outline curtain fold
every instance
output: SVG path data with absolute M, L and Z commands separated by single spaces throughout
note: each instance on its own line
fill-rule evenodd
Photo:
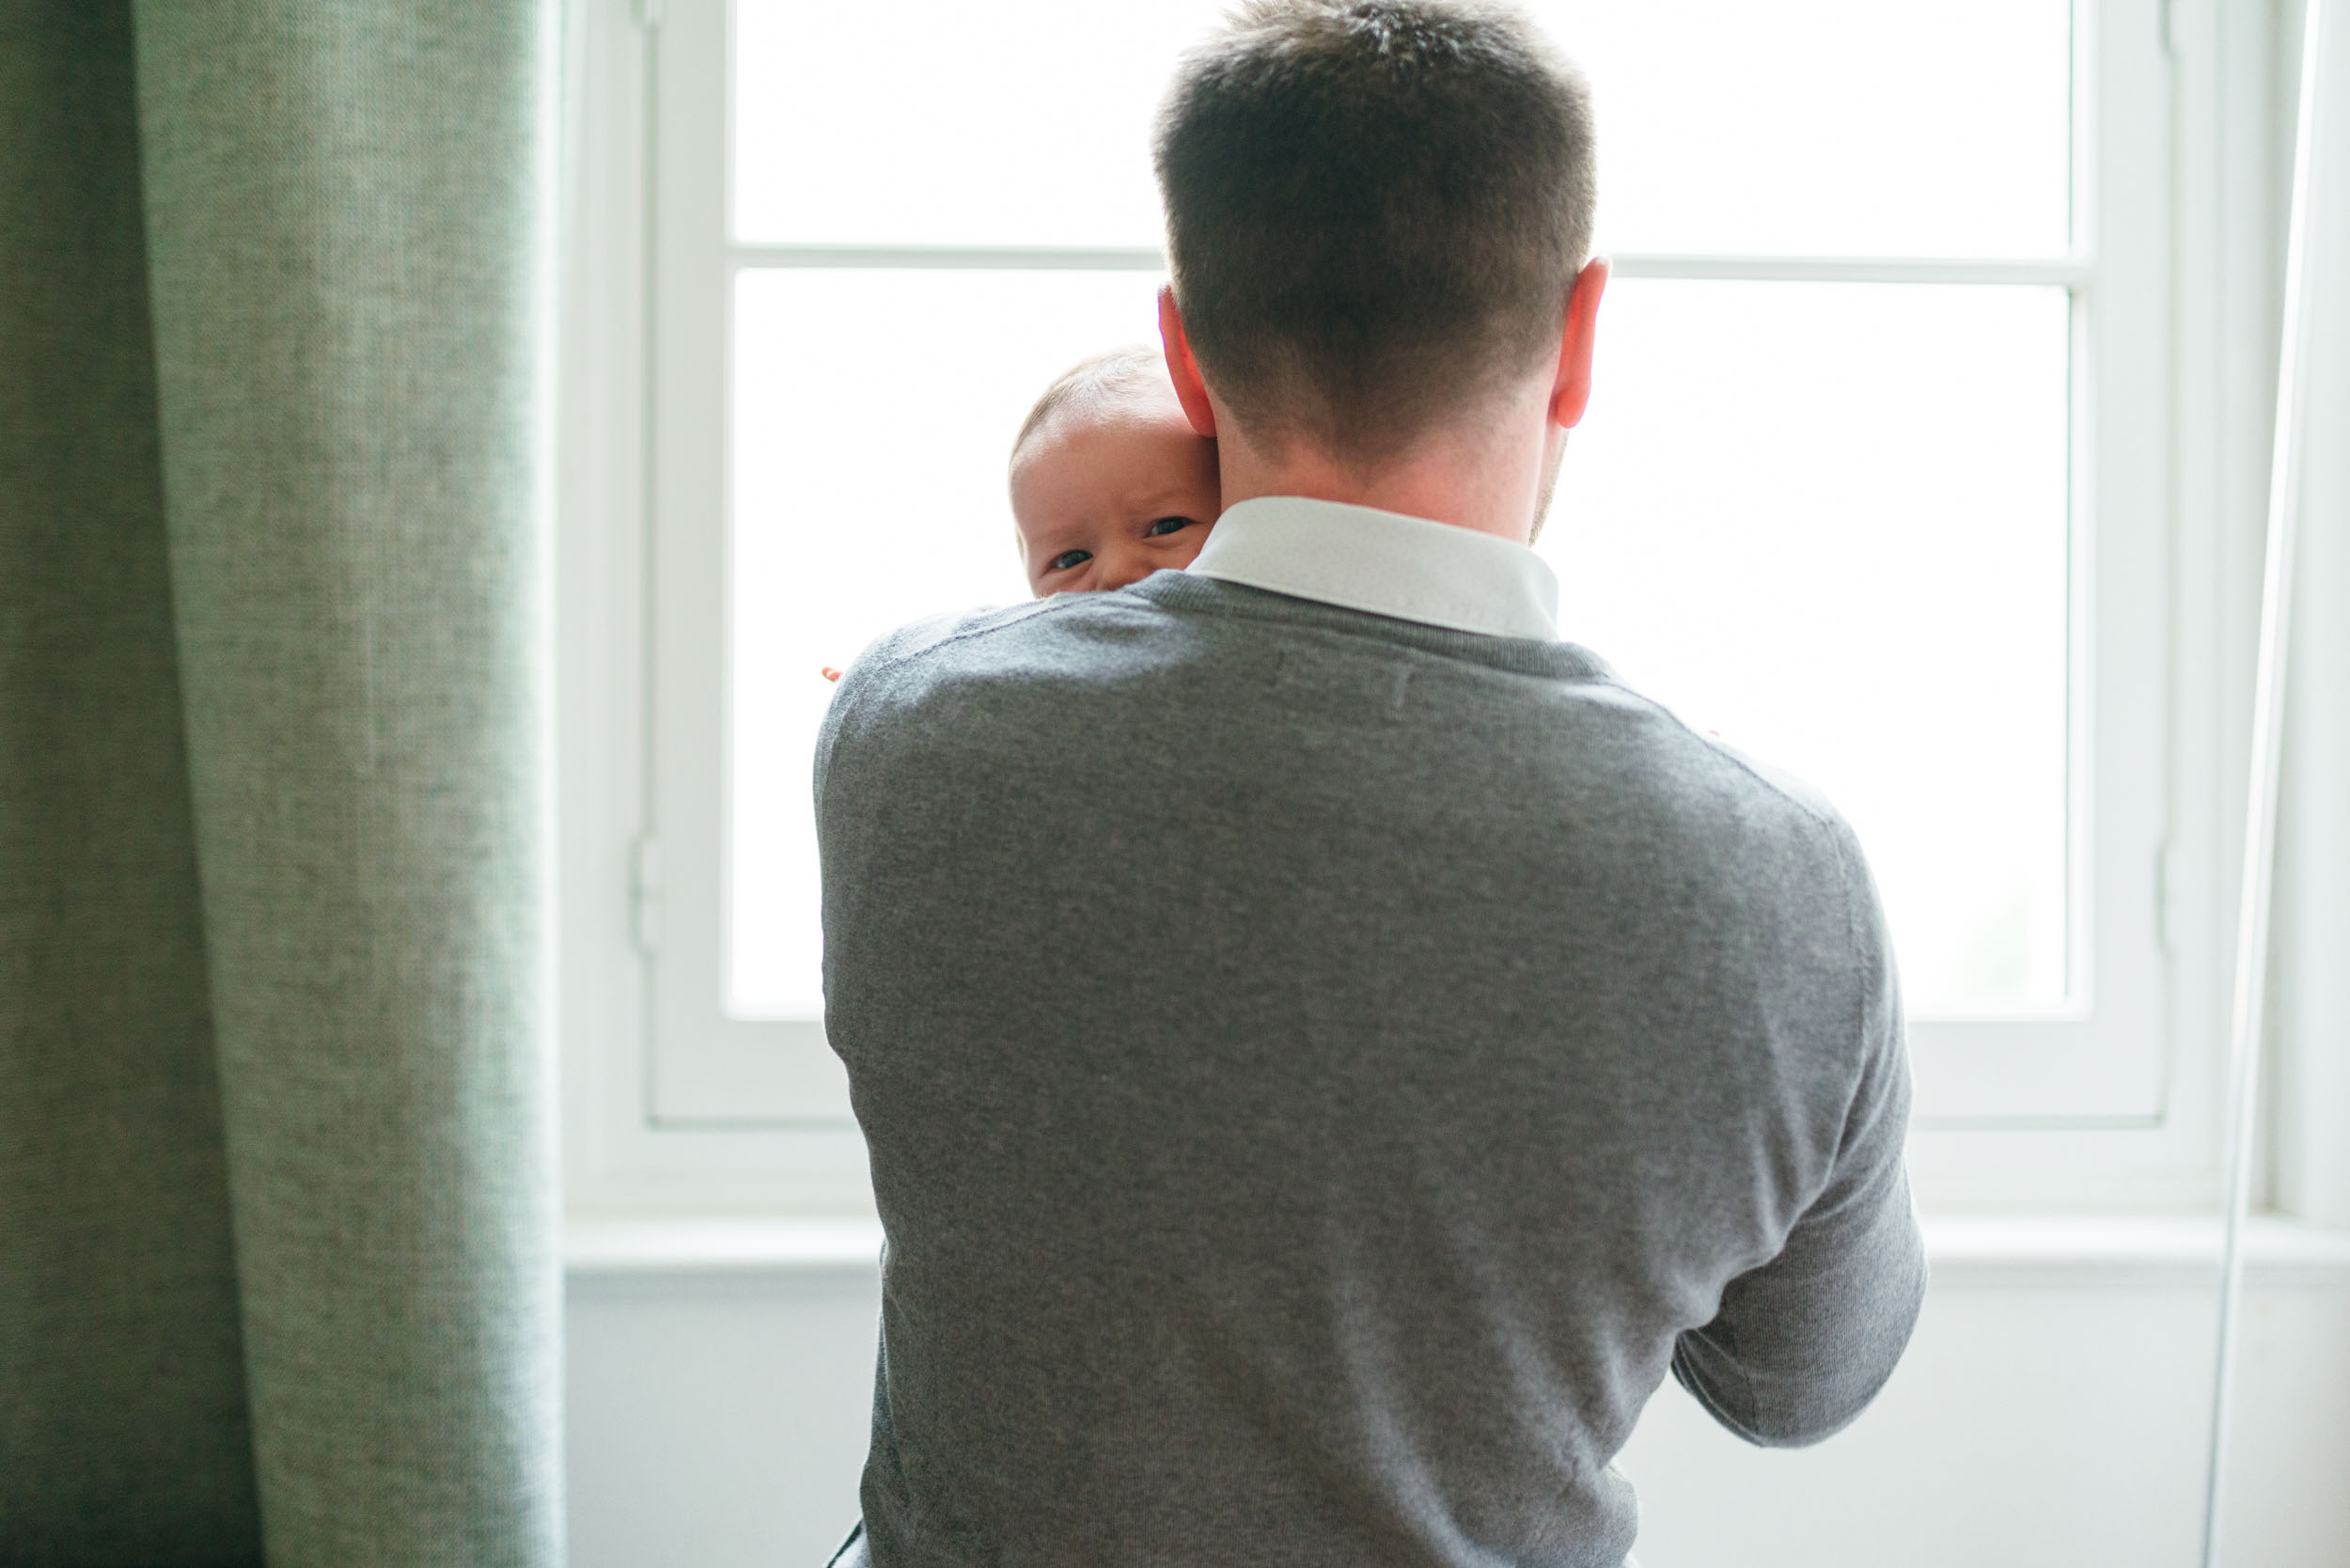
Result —
M 257 1560 L 259 1540 L 165 554 L 127 6 L 0 4 L 0 1562 L 228 1564 Z
M 252 1561 L 285 1564 L 557 1563 L 561 1556 L 557 1213 L 543 957 L 542 421 L 545 0 L 89 5 L 0 0 L 0 164 L 11 224 L 0 242 L 0 1560 L 70 1563 Z

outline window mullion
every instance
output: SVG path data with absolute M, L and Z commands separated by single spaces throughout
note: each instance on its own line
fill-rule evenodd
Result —
M 1833 283 L 1960 284 L 2081 287 L 2092 280 L 2094 265 L 2080 258 L 1947 259 L 1622 253 L 1609 258 L 1615 275 L 1625 278 Z M 1163 252 L 1150 247 L 863 246 L 788 243 L 735 243 L 728 250 L 739 267 L 1060 271 L 1167 271 Z

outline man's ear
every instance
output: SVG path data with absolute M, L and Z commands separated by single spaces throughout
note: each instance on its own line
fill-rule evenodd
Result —
M 1579 274 L 1568 297 L 1559 358 L 1549 405 L 1549 420 L 1559 429 L 1573 428 L 1584 416 L 1590 399 L 1597 315 L 1601 299 L 1610 274 L 1610 265 L 1605 258 L 1593 258 Z M 1167 306 L 1162 303 L 1163 320 Z
M 1200 437 L 1212 439 L 1216 435 L 1214 412 L 1187 340 L 1184 325 L 1170 284 L 1161 288 L 1158 298 L 1159 321 L 1164 354 L 1174 390 L 1191 426 Z

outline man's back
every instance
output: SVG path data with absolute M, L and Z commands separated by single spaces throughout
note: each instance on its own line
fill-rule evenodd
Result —
M 1888 951 L 1858 852 L 1826 807 L 1689 730 L 1570 645 L 1455 633 L 1172 572 L 1136 587 L 912 629 L 879 647 L 844 681 L 819 752 L 829 1035 L 848 1064 L 887 1236 L 881 1363 L 863 1504 L 874 1563 L 1618 1564 L 1636 1528 L 1630 1487 L 1606 1466 L 1669 1364 L 1723 1421 L 1760 1442 L 1810 1441 L 1850 1419 L 1888 1375 L 1913 1323 L 1924 1276 L 1900 1157 L 1908 1090 Z

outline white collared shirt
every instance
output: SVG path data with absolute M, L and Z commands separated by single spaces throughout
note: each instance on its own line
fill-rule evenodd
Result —
M 1530 547 L 1470 528 L 1360 506 L 1296 496 L 1266 496 L 1242 501 L 1223 512 L 1188 572 L 1228 582 L 1389 617 L 1480 635 L 1557 641 L 1557 576 Z

